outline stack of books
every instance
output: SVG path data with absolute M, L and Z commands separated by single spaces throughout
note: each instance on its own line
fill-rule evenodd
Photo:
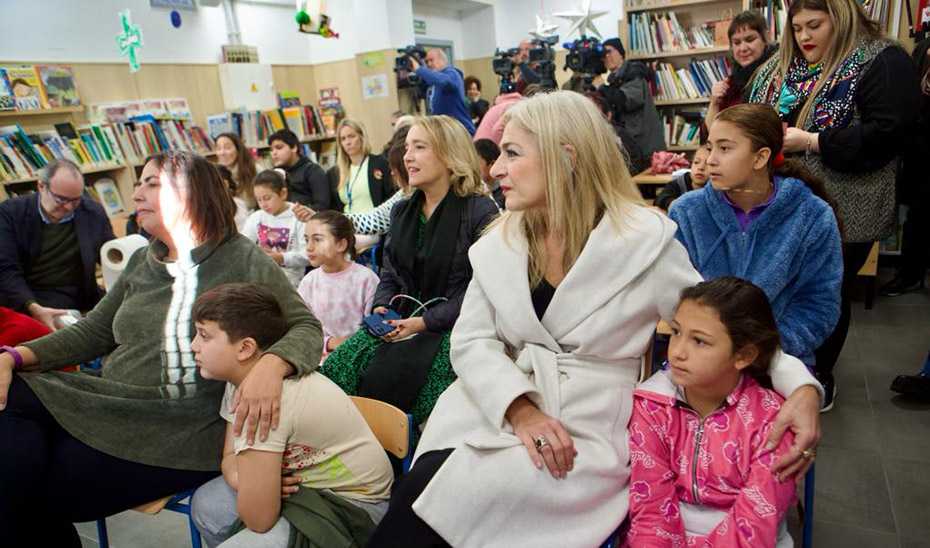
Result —
M 227 112 L 207 117 L 209 134 L 214 139 L 220 134 L 230 132 L 238 134 L 248 148 L 261 148 L 267 146 L 267 138 L 276 131 L 287 128 L 294 132 L 300 140 L 304 141 L 323 136 L 329 136 L 331 132 L 324 124 L 318 110 L 309 104 L 261 111 L 251 111 L 245 110 Z
M 728 77 L 730 69 L 726 60 L 722 58 L 701 60 L 693 59 L 688 63 L 687 67 L 677 68 L 670 63 L 654 61 L 648 64 L 655 74 L 655 79 L 653 83 L 653 92 L 657 101 L 680 101 L 692 99 L 710 98 L 713 84 Z
M 71 122 L 55 124 L 54 129 L 27 134 L 19 125 L 0 127 L 0 181 L 12 181 L 34 179 L 38 177 L 38 172 L 53 158 L 71 160 L 85 171 L 115 168 L 124 165 L 135 165 L 141 163 L 147 156 L 170 149 L 184 150 L 199 154 L 205 154 L 213 150 L 214 144 L 203 129 L 193 125 L 188 121 L 174 119 L 160 120 L 148 115 L 133 118 L 128 122 L 105 124 L 89 124 L 76 127 Z
M 685 28 L 679 23 L 675 12 L 653 12 L 637 13 L 629 13 L 629 35 L 628 40 L 629 54 L 635 56 L 644 56 L 683 51 L 700 48 L 709 48 L 714 46 L 714 34 L 712 30 L 706 27 L 693 27 Z
M 753 9 L 760 13 L 766 22 L 767 28 L 769 35 L 769 40 L 775 41 L 779 41 L 782 34 L 787 24 L 787 4 L 786 0 L 754 0 L 752 4 Z
M 697 147 L 700 143 L 700 126 L 702 117 L 699 112 L 698 115 L 677 113 L 669 115 L 663 116 L 664 137 L 669 147 Z

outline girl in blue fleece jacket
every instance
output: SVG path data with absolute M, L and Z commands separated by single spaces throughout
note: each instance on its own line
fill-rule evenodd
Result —
M 832 331 L 840 314 L 840 288 L 843 266 L 839 226 L 822 182 L 797 163 L 785 159 L 780 152 L 783 144 L 783 127 L 775 111 L 769 105 L 741 104 L 718 113 L 711 127 L 708 143 L 711 153 L 706 162 L 712 184 L 681 196 L 671 208 L 670 217 L 680 226 L 676 236 L 687 248 L 692 263 L 706 279 L 724 276 L 736 276 L 750 281 L 764 290 L 771 302 L 781 335 L 783 350 L 814 366 L 814 352 Z

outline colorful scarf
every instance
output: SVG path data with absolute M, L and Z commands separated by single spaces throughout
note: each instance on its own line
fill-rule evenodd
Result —
M 853 116 L 856 91 L 864 68 L 883 50 L 889 46 L 889 42 L 862 38 L 851 54 L 844 59 L 816 96 L 808 120 L 795 120 L 795 125 L 809 131 L 820 131 L 830 128 L 842 128 L 848 126 Z M 823 74 L 823 62 L 811 66 L 803 57 L 797 56 L 792 61 L 776 92 L 778 58 L 773 58 L 762 70 L 752 85 L 749 102 L 766 103 L 772 105 L 782 119 L 788 118 L 799 111 L 807 101 Z

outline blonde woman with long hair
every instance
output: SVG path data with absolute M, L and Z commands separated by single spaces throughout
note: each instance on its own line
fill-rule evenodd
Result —
M 331 173 L 337 178 L 336 191 L 345 213 L 361 214 L 369 212 L 389 198 L 395 192 L 386 158 L 371 154 L 371 148 L 364 127 L 357 121 L 350 119 L 343 119 L 338 125 L 336 133 L 337 137 L 337 169 Z
M 451 356 L 458 379 L 441 395 L 423 433 L 412 470 L 394 485 L 390 508 L 367 546 L 512 548 L 518 546 L 571 548 L 599 546 L 621 524 L 628 510 L 629 455 L 626 425 L 631 413 L 632 393 L 659 317 L 671 319 L 681 290 L 702 280 L 675 237 L 676 226 L 662 214 L 644 205 L 624 163 L 619 142 L 598 109 L 583 95 L 565 91 L 536 95 L 513 106 L 506 114 L 501 154 L 491 171 L 504 190 L 507 211 L 468 252 L 474 274 L 453 332 Z M 783 421 L 800 424 L 797 443 L 815 444 L 819 399 L 814 380 L 798 360 L 781 355 L 773 368 L 776 387 L 792 395 L 793 410 Z
M 336 349 L 323 364 L 323 372 L 349 394 L 367 396 L 389 402 L 413 415 L 414 428 L 426 419 L 439 395 L 455 378 L 449 355 L 451 329 L 458 317 L 465 291 L 471 276 L 467 253 L 484 228 L 499 212 L 480 179 L 477 157 L 468 134 L 459 122 L 447 116 L 419 117 L 407 133 L 404 163 L 412 193 L 408 199 L 396 203 L 391 212 L 391 228 L 386 238 L 382 274 L 373 302 L 373 311 L 381 315 L 393 310 L 402 318 L 388 321 L 394 329 L 381 338 L 374 336 L 364 327 Z
M 883 239 L 892 233 L 896 224 L 895 176 L 898 157 L 906 144 L 913 139 L 920 97 L 916 67 L 906 52 L 898 45 L 883 35 L 877 23 L 870 19 L 857 0 L 796 0 L 790 4 L 787 15 L 789 24 L 783 33 L 779 53 L 760 69 L 750 89 L 749 101 L 772 105 L 787 125 L 783 153 L 796 155 L 812 173 L 823 179 L 830 195 L 837 203 L 843 229 L 844 259 L 841 316 L 833 332 L 816 353 L 815 373 L 827 389 L 826 409 L 830 408 L 836 390 L 832 371 L 845 342 L 850 320 L 850 293 L 858 272 L 865 262 L 874 241 Z

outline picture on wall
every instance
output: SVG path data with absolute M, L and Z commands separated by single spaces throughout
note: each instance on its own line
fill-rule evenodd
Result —
M 372 99 L 389 97 L 389 82 L 386 74 L 379 74 L 375 75 L 367 76 L 362 77 L 362 82 L 363 98 L 367 100 Z

